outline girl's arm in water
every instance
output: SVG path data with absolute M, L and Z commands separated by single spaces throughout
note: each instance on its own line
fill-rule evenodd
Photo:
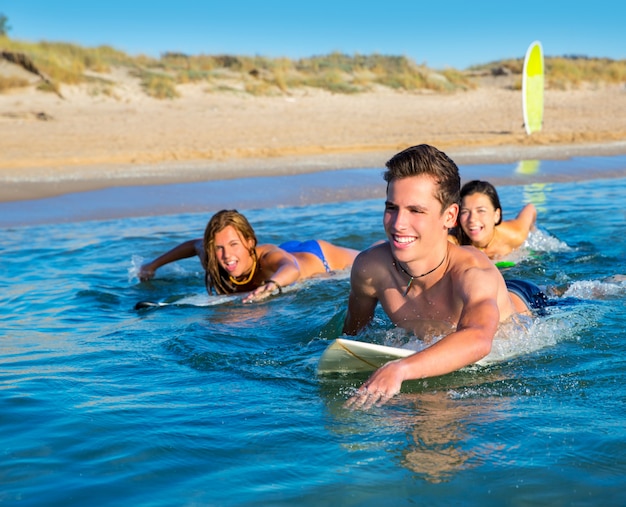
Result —
M 156 270 L 166 264 L 180 260 L 185 258 L 189 258 L 197 255 L 200 259 L 204 267 L 203 256 L 203 239 L 199 238 L 184 242 L 153 260 L 141 266 L 138 276 L 141 281 L 145 281 L 154 277 Z
M 535 206 L 531 203 L 529 203 L 524 206 L 515 219 L 506 222 L 506 227 L 509 232 L 511 240 L 510 247 L 516 248 L 522 245 L 527 238 L 529 234 L 535 227 L 537 212 Z

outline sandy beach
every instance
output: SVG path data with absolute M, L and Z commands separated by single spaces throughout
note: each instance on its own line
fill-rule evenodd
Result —
M 209 181 L 258 176 L 276 176 L 342 169 L 383 167 L 386 160 L 400 149 L 419 143 L 430 143 L 447 152 L 459 164 L 498 162 L 583 155 L 626 154 L 626 89 L 622 86 L 589 86 L 574 90 L 546 90 L 543 131 L 530 137 L 524 132 L 520 91 L 512 88 L 510 77 L 483 79 L 477 89 L 449 94 L 400 92 L 382 88 L 364 94 L 344 95 L 310 89 L 279 96 L 255 96 L 235 92 L 209 93 L 199 84 L 179 85 L 180 97 L 172 100 L 157 100 L 144 95 L 136 81 L 121 72 L 113 76 L 117 83 L 112 95 L 98 95 L 81 86 L 61 87 L 62 97 L 28 88 L 0 95 L 0 201 L 18 201 L 111 187 Z

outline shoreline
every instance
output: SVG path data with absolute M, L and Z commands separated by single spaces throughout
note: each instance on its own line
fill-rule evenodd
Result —
M 238 209 L 242 211 L 253 209 L 316 205 L 374 199 L 384 200 L 385 186 L 382 174 L 385 167 L 365 168 L 328 169 L 314 163 L 300 170 L 250 174 L 239 171 L 230 178 L 217 177 L 200 181 L 160 183 L 152 179 L 143 180 L 139 185 L 125 185 L 123 180 L 116 180 L 117 186 L 96 184 L 92 189 L 69 192 L 66 184 L 61 184 L 58 194 L 43 198 L 0 202 L 0 227 L 15 227 L 66 222 L 74 222 L 168 215 L 186 213 L 212 214 L 221 209 Z M 575 182 L 597 179 L 626 178 L 626 143 L 594 146 L 574 146 L 559 150 L 552 146 L 540 150 L 497 153 L 487 150 L 457 153 L 459 159 L 468 163 L 459 165 L 462 182 L 472 179 L 486 179 L 498 187 L 510 185 L 527 185 Z M 517 155 L 531 155 L 542 157 L 520 162 Z M 89 187 L 88 182 L 80 181 L 76 185 Z
M 234 158 L 226 160 L 196 160 L 133 165 L 95 165 L 87 169 L 79 167 L 55 175 L 48 172 L 31 174 L 27 171 L 19 176 L 0 176 L 0 202 L 29 201 L 110 188 L 135 187 L 188 183 L 197 183 L 263 177 L 269 178 L 273 177 L 316 173 L 324 171 L 339 171 L 353 169 L 384 169 L 385 162 L 398 151 L 380 151 L 322 154 L 306 156 L 298 155 L 257 158 Z M 484 165 L 514 163 L 524 160 L 560 160 L 577 157 L 626 155 L 626 141 L 612 141 L 603 143 L 559 144 L 529 146 L 509 145 L 453 148 L 445 152 L 459 165 Z M 103 176 L 92 178 L 93 172 Z

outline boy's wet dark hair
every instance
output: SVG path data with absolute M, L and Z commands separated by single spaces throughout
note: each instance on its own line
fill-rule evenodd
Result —
M 424 174 L 432 176 L 439 187 L 435 197 L 442 204 L 442 212 L 453 204 L 458 204 L 460 199 L 460 177 L 457 165 L 446 154 L 434 147 L 426 144 L 420 144 L 406 149 L 392 157 L 386 164 L 387 170 L 384 174 L 384 178 L 388 185 L 391 181 Z

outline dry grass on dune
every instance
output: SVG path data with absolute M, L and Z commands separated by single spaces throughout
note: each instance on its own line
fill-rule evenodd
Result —
M 42 83 L 30 73 L 19 72 L 8 62 L 0 63 L 0 76 L 28 85 L 6 89 L 0 95 L 0 176 L 5 182 L 142 177 L 140 166 L 150 164 L 152 176 L 161 170 L 180 182 L 190 177 L 184 168 L 195 163 L 231 163 L 228 170 L 237 171 L 241 160 L 261 159 L 278 168 L 286 157 L 341 156 L 341 167 L 363 163 L 363 155 L 370 153 L 379 166 L 385 155 L 414 143 L 427 142 L 444 149 L 493 146 L 533 146 L 621 141 L 626 139 L 626 115 L 616 113 L 626 110 L 626 91 L 621 80 L 617 85 L 609 80 L 581 81 L 569 86 L 547 87 L 543 132 L 529 136 L 524 133 L 517 71 L 512 63 L 499 62 L 462 73 L 451 69 L 445 75 L 396 58 L 330 56 L 299 62 L 299 72 L 309 80 L 294 81 L 288 63 L 222 58 L 221 64 L 240 65 L 240 70 L 217 68 L 200 73 L 200 64 L 208 65 L 207 60 L 171 55 L 156 62 L 133 61 L 109 48 L 102 53 L 110 56 L 107 62 L 97 55 L 81 53 L 82 65 L 75 65 L 83 79 L 69 84 L 55 84 L 58 95 L 36 89 Z M 176 96 L 165 101 L 146 91 L 146 73 L 157 73 L 175 78 Z M 415 86 L 419 76 L 454 84 L 441 89 Z M 327 78 L 334 76 L 330 88 L 314 78 L 315 70 Z M 267 94 L 252 89 L 250 82 L 269 87 Z M 607 67 L 617 76 L 622 65 Z M 360 87 L 358 92 L 345 90 L 347 85 Z M 172 175 L 173 162 L 179 171 Z

